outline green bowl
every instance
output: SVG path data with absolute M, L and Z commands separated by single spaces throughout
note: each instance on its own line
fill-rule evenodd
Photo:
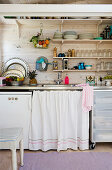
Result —
M 98 37 L 94 38 L 94 40 L 103 40 L 103 38 L 101 37 Z

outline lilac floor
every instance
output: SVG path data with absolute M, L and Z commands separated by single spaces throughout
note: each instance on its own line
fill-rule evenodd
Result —
M 41 153 L 25 153 L 24 156 L 24 166 L 19 169 L 20 170 L 112 170 L 112 154 L 111 154 L 107 152 L 66 152 L 62 153 L 54 152 L 43 153 L 39 152 Z

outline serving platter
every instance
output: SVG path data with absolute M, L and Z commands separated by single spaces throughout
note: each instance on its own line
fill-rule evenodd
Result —
M 4 77 L 16 76 L 19 77 L 24 77 L 22 72 L 20 70 L 12 69 L 13 70 L 8 70 L 1 75 Z
M 7 70 L 11 70 L 15 69 L 16 70 L 20 70 L 25 78 L 27 75 L 26 74 L 26 70 L 23 65 L 22 65 L 18 63 L 13 63 L 7 67 Z
M 8 71 L 10 67 L 11 70 L 16 70 L 16 69 L 23 73 L 23 77 L 28 77 L 29 70 L 29 66 L 28 65 L 23 59 L 17 58 L 12 58 L 10 59 L 4 63 L 4 66 L 2 68 L 2 74 L 7 71 Z

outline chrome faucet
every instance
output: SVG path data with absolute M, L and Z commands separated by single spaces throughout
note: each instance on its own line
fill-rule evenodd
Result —
M 57 85 L 61 84 L 62 80 L 63 82 L 62 78 L 61 73 L 58 73 L 58 79 L 53 81 L 57 83 L 55 84 L 59 84 Z

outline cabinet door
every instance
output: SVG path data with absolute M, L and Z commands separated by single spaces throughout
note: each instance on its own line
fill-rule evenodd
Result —
M 98 118 L 94 118 L 93 123 L 93 127 L 95 130 L 99 130 L 97 129 L 101 130 L 105 129 L 106 130 L 112 130 L 112 117 L 96 117 Z
M 17 127 L 21 127 L 23 128 L 24 138 L 24 145 L 25 149 L 28 149 L 28 139 L 29 127 L 31 111 L 31 95 L 22 95 L 10 94 L 6 95 L 0 95 L 0 128 L 8 128 Z
M 94 112 L 94 116 L 101 116 L 105 117 L 109 116 L 112 117 L 112 91 L 102 90 L 104 91 L 95 91 L 94 94 L 94 106 L 93 108 Z
M 112 104 L 112 91 L 95 91 L 94 94 L 94 104 Z
M 112 142 L 112 130 L 93 130 L 93 141 L 98 142 Z

